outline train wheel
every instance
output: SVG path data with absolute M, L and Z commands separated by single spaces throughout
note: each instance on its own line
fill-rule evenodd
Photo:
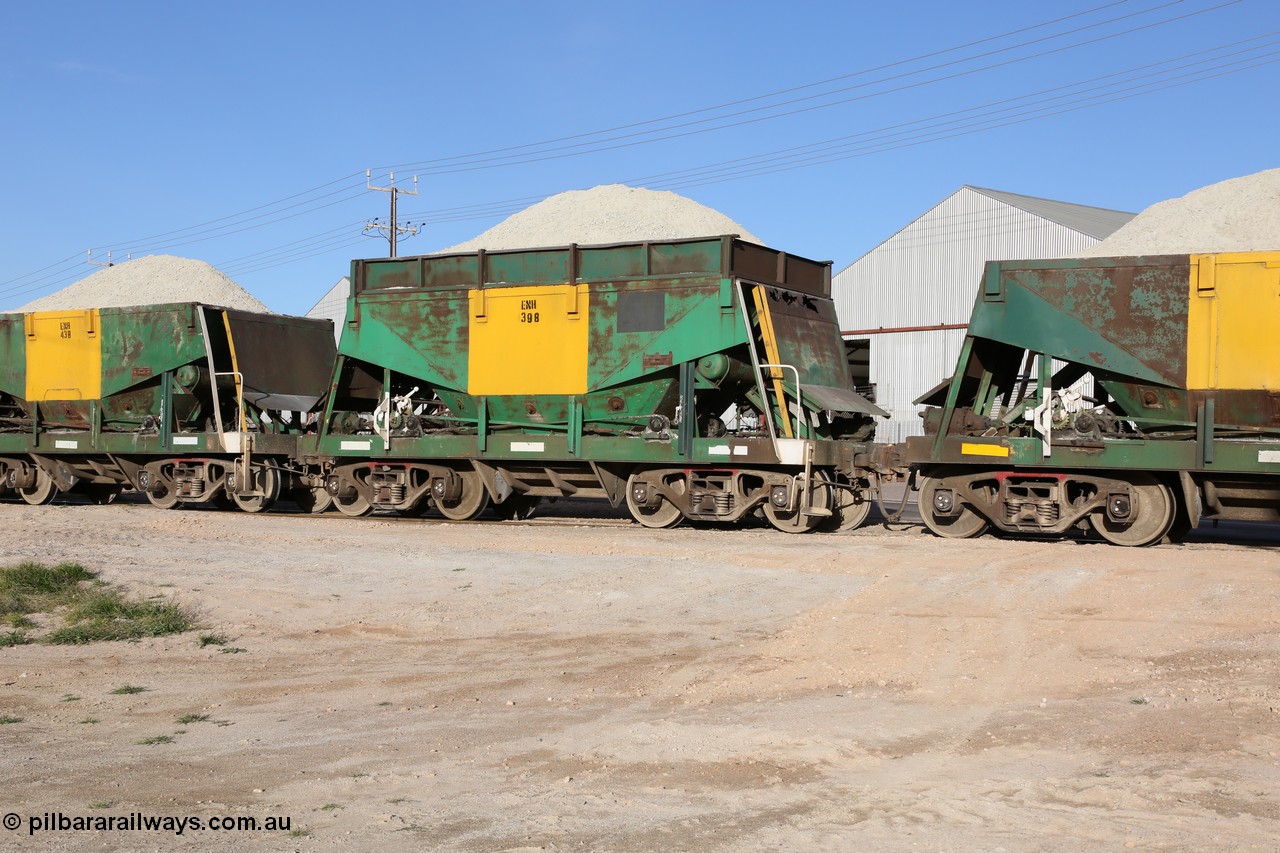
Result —
M 415 503 L 411 505 L 397 509 L 398 513 L 403 516 L 413 518 L 423 517 L 427 515 L 432 505 L 432 503 L 428 497 L 424 496 Z
M 1163 542 L 1171 544 L 1175 544 L 1183 542 L 1187 535 L 1194 529 L 1191 525 L 1188 519 L 1179 513 L 1164 538 Z
M 492 509 L 501 519 L 511 521 L 521 521 L 526 520 L 532 516 L 537 506 L 541 502 L 541 498 L 518 494 L 513 494 L 501 503 L 491 505 Z
M 764 515 L 774 529 L 789 533 L 805 533 L 816 529 L 821 525 L 831 521 L 837 517 L 832 505 L 832 489 L 827 475 L 821 471 L 814 471 L 808 497 L 808 507 L 817 510 L 828 510 L 832 512 L 830 516 L 805 514 L 800 508 L 803 502 L 800 495 L 796 495 L 795 507 L 790 509 L 776 507 L 770 500 L 764 503 Z M 800 480 L 795 481 L 798 487 Z
M 361 517 L 369 514 L 374 510 L 369 500 L 357 493 L 350 498 L 333 497 L 333 505 L 341 514 L 352 517 Z
M 869 516 L 872 505 L 869 494 L 865 491 L 856 493 L 847 489 L 836 489 L 834 498 L 833 515 L 829 518 L 821 519 L 817 528 L 820 532 L 848 532 L 861 527 Z
M 1133 475 L 1131 480 L 1133 504 L 1131 510 L 1136 520 L 1129 524 L 1119 524 L 1108 519 L 1104 511 L 1090 516 L 1090 522 L 1101 537 L 1110 543 L 1123 546 L 1139 547 L 1158 543 L 1171 529 L 1175 520 L 1176 504 L 1169 488 L 1148 475 Z
M 453 520 L 470 520 L 479 516 L 489 506 L 489 495 L 478 472 L 456 472 L 462 482 L 460 496 L 455 500 L 435 499 L 434 503 L 444 517 Z
M 289 494 L 293 500 L 304 513 L 319 514 L 328 511 L 334 504 L 334 499 L 322 485 L 321 487 L 301 487 L 294 490 Z
M 955 500 L 954 493 L 943 478 L 924 477 L 920 487 L 919 510 L 926 527 L 936 535 L 946 538 L 960 539 L 975 537 L 986 531 L 988 524 L 986 518 L 967 505 L 962 503 L 954 515 L 949 514 L 949 502 Z M 946 489 L 944 493 L 940 494 L 940 489 Z
M 152 505 L 160 509 L 173 509 L 179 502 L 179 498 L 171 489 L 166 486 L 159 486 L 160 491 L 147 490 L 145 493 L 148 500 Z
M 31 505 L 45 505 L 51 503 L 58 494 L 59 490 L 47 473 L 42 468 L 36 467 L 35 472 L 35 483 L 29 488 L 18 488 L 17 492 L 25 502 Z
M 626 500 L 627 507 L 634 519 L 643 526 L 656 529 L 674 527 L 684 518 L 680 509 L 660 494 L 656 495 L 656 506 L 650 506 L 649 491 L 652 487 L 643 474 L 637 473 L 630 476 L 627 483 Z
M 281 484 L 279 474 L 275 469 L 264 466 L 256 466 L 251 468 L 250 474 L 255 480 L 255 485 L 262 494 L 250 495 L 238 495 L 229 480 L 226 490 L 237 507 L 243 511 L 253 513 L 262 512 L 274 505 L 280 493 Z

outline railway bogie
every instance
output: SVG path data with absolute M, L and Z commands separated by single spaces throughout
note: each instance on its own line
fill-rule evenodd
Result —
M 920 511 L 929 528 L 943 537 L 976 536 L 989 527 L 1008 534 L 1058 537 L 1073 529 L 1084 529 L 1113 544 L 1138 547 L 1180 537 L 1205 518 L 1280 521 L 1280 408 L 1276 405 L 1280 376 L 1280 356 L 1274 344 L 1280 329 L 1280 252 L 989 263 L 953 378 L 916 402 L 925 404 L 926 435 L 908 439 L 905 454 L 920 479 Z

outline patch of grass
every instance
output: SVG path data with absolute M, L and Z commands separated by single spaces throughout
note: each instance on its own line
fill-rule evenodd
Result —
M 1145 698 L 1135 698 L 1130 700 L 1130 704 L 1137 705 L 1144 705 L 1148 704 L 1148 700 Z
M 163 601 L 128 600 L 115 589 L 86 591 L 81 601 L 71 607 L 64 616 L 65 626 L 51 632 L 44 641 L 53 644 L 83 644 L 100 641 L 127 640 L 145 637 L 165 636 L 185 632 L 195 627 L 194 617 L 190 609 L 171 600 Z
M 35 562 L 27 561 L 12 567 L 0 569 L 0 595 L 19 597 L 24 596 L 57 595 L 74 588 L 80 583 L 94 580 L 96 576 L 77 563 L 63 563 L 51 568 Z
M 100 722 L 99 718 L 88 717 L 77 722 L 80 724 L 96 724 Z
M 162 735 L 145 738 L 136 742 L 140 745 L 153 745 L 170 744 L 175 742 L 174 737 L 169 735 Z
M 393 702 L 387 701 L 382 701 L 376 704 L 379 707 L 384 707 L 391 706 Z
M 289 832 L 289 837 L 301 837 L 306 836 L 309 834 L 307 830 L 299 829 L 294 829 Z
M 31 629 L 36 625 L 29 617 L 34 614 L 47 614 L 54 618 L 55 626 L 38 640 L 53 644 L 82 644 L 99 641 L 128 640 L 179 633 L 195 628 L 195 615 L 190 609 L 172 600 L 151 600 L 131 598 L 122 590 L 99 580 L 96 574 L 75 563 L 63 563 L 53 567 L 33 562 L 25 562 L 0 570 L 0 622 L 16 629 Z M 0 647 L 20 645 L 34 641 L 29 635 L 16 630 L 0 636 Z
M 23 718 L 6 714 L 0 714 L 0 725 L 22 723 Z
M 239 647 L 227 647 L 219 650 L 221 654 L 236 654 L 243 653 L 247 652 L 247 649 Z
M 109 691 L 111 695 L 132 695 L 144 692 L 149 688 L 127 684 Z
M 102 801 L 89 804 L 88 808 L 92 810 L 98 810 L 110 808 L 113 804 L 108 801 Z
M 388 799 L 386 802 L 389 804 L 398 805 L 410 802 L 412 801 L 408 798 L 404 797 L 396 797 L 398 798 Z
M 211 718 L 211 714 L 200 714 L 188 713 L 177 718 L 176 722 L 181 725 L 187 725 L 192 723 L 209 721 Z
M 77 563 L 63 563 L 51 568 L 41 564 L 28 561 L 0 570 L 0 621 L 15 628 L 30 628 L 33 624 L 28 617 L 36 613 L 49 613 L 59 608 L 72 604 L 81 592 L 81 584 L 95 580 L 95 576 Z
M 81 697 L 77 695 L 71 694 L 64 694 L 60 701 L 63 702 L 69 702 L 80 701 Z
M 332 811 L 343 807 L 339 804 L 335 803 L 328 803 L 324 805 L 318 810 L 325 811 Z
M 24 633 L 17 631 L 9 631 L 4 633 L 0 634 L 0 648 L 13 647 L 32 643 L 31 638 Z
M 202 634 L 199 638 L 199 646 L 202 648 L 212 645 L 219 646 L 224 646 L 228 643 L 228 638 L 225 634 L 219 633 Z

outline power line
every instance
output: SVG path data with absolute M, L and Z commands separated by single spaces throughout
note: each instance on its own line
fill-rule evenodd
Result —
M 772 121 L 820 109 L 827 109 L 873 97 L 883 97 L 912 88 L 950 81 L 960 77 L 1031 60 L 1206 14 L 1242 2 L 1231 0 L 1124 30 L 974 68 L 958 68 L 966 63 L 1067 37 L 1073 34 L 1156 13 L 1189 0 L 1163 2 L 1135 11 L 998 48 L 850 85 L 778 101 L 785 96 L 829 86 L 843 81 L 909 66 L 1084 18 L 1128 4 L 1134 0 L 1118 0 L 1075 13 L 940 50 L 786 89 L 654 119 L 527 144 L 420 162 L 440 166 L 434 173 L 442 174 L 540 162 L 545 160 L 596 153 L 735 127 L 762 121 Z M 352 180 L 360 173 L 352 173 L 280 199 L 180 229 L 152 235 L 132 243 L 117 243 L 95 248 L 125 251 L 153 251 L 215 240 L 276 224 L 358 199 L 362 194 Z M 713 172 L 706 167 L 691 167 L 669 175 L 686 173 L 682 183 L 671 186 L 693 186 L 765 174 L 762 158 L 776 158 L 780 152 L 769 152 L 718 164 Z M 424 222 L 452 222 L 485 219 L 513 212 L 547 196 L 543 195 L 446 209 L 424 214 Z M 34 271 L 0 283 L 0 295 L 41 289 L 41 282 L 78 276 L 67 266 L 80 256 L 74 255 Z M 859 89 L 863 89 L 945 68 L 956 68 L 956 72 L 852 97 L 815 104 L 811 102 Z M 256 264 L 271 264 L 290 244 L 254 253 L 257 258 L 244 264 L 252 271 L 262 268 Z M 808 149 L 810 165 L 855 156 L 846 151 L 843 156 L 816 160 L 817 147 L 837 140 L 829 140 L 781 151 Z M 745 171 L 747 163 L 742 163 L 738 178 L 723 168 L 726 163 L 757 160 L 753 173 Z M 547 146 L 593 138 L 593 142 L 583 142 L 554 149 Z M 729 113 L 723 111 L 749 104 L 764 105 Z M 644 127 L 654 128 L 638 133 L 618 134 Z M 696 116 L 707 116 L 696 121 L 675 122 Z M 784 165 L 774 171 L 803 167 L 796 165 Z M 920 119 L 905 125 L 925 123 L 934 119 Z M 697 128 L 681 133 L 671 133 L 681 128 Z M 486 166 L 482 158 L 499 161 Z M 874 131 L 865 131 L 853 137 L 866 136 Z M 553 156 L 544 156 L 556 150 L 562 152 Z M 1007 122 L 988 129 L 1020 122 Z M 797 108 L 779 112 L 789 105 Z M 511 152 L 526 151 L 522 156 Z
M 651 188 L 679 189 L 747 178 L 895 150 L 1071 112 L 1272 64 L 1275 60 L 1260 61 L 1277 54 L 1277 50 L 1233 62 L 1224 62 L 1227 58 L 1260 51 L 1278 44 L 1275 32 L 1057 87 L 833 139 L 675 171 L 624 179 L 624 183 L 645 185 Z M 483 220 L 517 212 L 548 195 L 540 195 L 504 201 L 418 212 L 409 215 L 433 223 Z M 1217 53 L 1221 55 L 1146 74 L 1137 73 L 1187 59 Z M 1174 77 L 1140 81 L 1211 63 L 1219 64 Z M 1222 51 L 1268 38 L 1273 40 L 1227 53 Z M 1056 92 L 1064 93 L 1051 97 L 1032 98 Z M 1020 107 L 1003 106 L 1026 100 Z M 1081 98 L 1091 91 L 1098 94 Z
M 1271 59 L 1233 70 L 1199 76 L 1194 79 L 1146 89 L 1142 91 L 1093 101 L 1085 104 L 1059 109 L 1039 115 L 1026 116 L 996 123 L 986 122 L 983 126 L 966 129 L 951 133 L 929 135 L 899 144 L 883 145 L 852 153 L 813 160 L 775 168 L 744 171 L 734 175 L 711 180 L 701 180 L 667 185 L 667 189 L 681 189 L 788 171 L 818 165 L 914 147 L 922 144 L 960 137 L 1089 108 L 1184 86 L 1194 83 L 1280 62 L 1280 59 Z
M 1111 8 L 1127 4 L 1133 0 L 1118 0 L 1083 11 L 1019 28 L 952 47 L 782 90 L 674 115 L 548 141 L 553 142 L 606 134 L 621 129 L 668 122 L 672 119 L 718 111 L 737 105 L 771 99 L 786 94 L 918 62 L 1084 17 Z M 281 199 L 191 226 L 146 237 L 133 241 L 114 243 L 94 248 L 101 250 L 112 249 L 146 251 L 188 244 L 197 236 L 222 236 L 243 232 L 244 228 L 232 227 L 243 223 L 266 219 L 261 225 L 270 225 L 283 220 L 272 217 L 285 202 L 306 198 L 324 189 L 349 181 L 359 173 L 353 173 Z M 979 55 L 1002 52 L 1124 19 L 1152 12 L 1187 0 L 1172 0 L 1119 17 Z M 472 160 L 483 155 L 505 151 L 544 147 L 549 142 L 540 142 L 438 160 L 424 163 Z M 281 209 L 289 209 L 307 205 L 309 210 L 318 208 L 311 206 L 317 199 L 307 199 Z M 973 60 L 976 56 L 943 65 Z M 789 102 L 769 106 L 773 110 Z M 923 73 L 927 68 L 909 73 Z M 264 211 L 255 217 L 248 215 Z
M 1275 40 L 1214 57 L 1142 75 L 1133 76 L 1138 72 L 1197 56 L 1224 51 L 1228 48 L 1280 35 L 1280 31 L 1126 70 L 1040 91 L 884 127 L 806 144 L 674 171 L 629 178 L 624 181 L 628 183 L 652 182 L 684 175 L 694 176 L 736 165 L 746 165 L 754 161 L 782 159 L 779 155 L 837 149 L 859 139 L 884 139 L 907 133 L 907 129 L 917 125 L 928 125 L 935 128 L 983 117 L 996 115 L 1093 91 L 1109 89 L 1124 83 L 1169 74 L 1174 71 L 1223 60 L 1229 57 L 1257 51 L 1277 44 Z M 1005 106 L 998 109 L 989 109 L 1028 100 L 1022 107 Z M 1064 92 L 1051 98 L 1031 99 L 1054 92 Z M 1106 80 L 1113 81 L 1089 88 L 1080 88 Z M 970 113 L 977 113 L 966 118 L 957 118 Z
M 1244 53 L 1260 50 L 1276 43 L 1272 41 L 1224 54 L 1215 58 L 1188 63 L 1145 75 L 1137 73 L 1195 57 L 1222 52 L 1232 48 L 1280 35 L 1279 31 L 1202 50 L 1080 81 L 931 116 L 821 141 L 673 171 L 632 177 L 622 179 L 623 183 L 653 186 L 652 181 L 680 176 L 693 176 L 722 170 L 726 166 L 749 163 L 793 152 L 808 152 L 848 140 L 887 138 L 904 133 L 906 129 L 917 125 L 941 127 L 961 121 L 958 117 L 975 112 L 966 120 L 1008 112 L 1014 108 L 1001 106 L 1030 100 L 1021 108 L 1077 95 L 1090 90 L 1081 88 L 1091 84 L 1111 80 L 1103 86 L 1093 86 L 1094 90 L 1111 88 L 1122 83 L 1162 74 Z M 477 217 L 470 215 L 456 215 L 454 211 L 470 210 L 474 208 L 448 208 L 443 210 L 418 212 L 411 215 L 433 221 L 459 221 Z M 521 210 L 529 200 L 541 200 L 547 196 L 543 195 L 507 202 L 496 202 L 480 210 L 500 208 L 519 202 Z M 1052 98 L 1032 99 L 1055 92 L 1066 93 Z
M 557 160 L 699 135 L 793 116 L 894 94 L 1036 59 L 1098 43 L 1211 12 L 1242 2 L 1242 0 L 1226 0 L 1214 6 L 1114 33 L 1108 34 L 1020 57 L 980 66 L 857 96 L 719 124 L 690 130 L 680 130 L 691 125 L 733 118 L 804 102 L 842 92 L 903 78 L 921 72 L 911 72 L 884 78 L 850 87 L 709 119 L 661 128 L 641 134 L 629 134 L 600 140 L 587 150 L 554 152 L 562 149 L 553 149 L 522 155 L 519 159 L 505 158 L 506 162 L 489 162 L 480 160 L 455 166 L 425 170 L 430 175 L 456 174 Z M 958 60 L 925 70 L 931 70 L 969 60 Z M 666 131 L 679 131 L 660 136 L 651 135 Z M 1173 0 L 1163 6 L 1180 3 L 1186 0 Z
M 349 182 L 353 176 L 346 174 L 342 177 L 275 201 L 262 204 L 237 213 L 227 215 L 191 226 L 142 238 L 124 243 L 115 243 L 100 248 L 140 247 L 146 249 L 151 245 L 151 241 L 168 240 L 171 246 L 174 239 L 189 232 L 197 234 L 209 233 L 210 226 L 225 222 L 253 221 L 273 214 L 265 213 L 244 219 L 249 214 L 281 206 L 286 202 L 305 197 L 345 181 Z M 300 202 L 280 208 L 284 210 L 296 208 L 309 202 Z M 338 189 L 318 197 L 327 198 L 343 190 Z
M 453 156 L 382 167 L 386 169 L 424 167 L 532 148 L 541 148 L 548 145 L 612 133 L 650 125 L 659 124 L 769 99 L 792 93 L 945 55 L 969 48 L 1089 15 L 1102 10 L 1126 4 L 1132 0 L 1116 0 L 1116 1 L 1069 15 L 1020 28 L 951 47 L 805 84 L 750 97 L 652 119 L 530 143 Z

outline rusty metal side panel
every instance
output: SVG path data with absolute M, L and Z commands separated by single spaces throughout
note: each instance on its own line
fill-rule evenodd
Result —
M 24 316 L 20 314 L 0 314 L 0 392 L 20 399 L 24 397 L 26 385 L 26 339 L 24 329 Z
M 1145 381 L 1181 388 L 1185 383 L 1189 263 L 1186 255 L 1139 258 L 1077 259 L 1041 262 L 998 262 L 989 264 L 970 324 L 970 334 Z
M 245 389 L 245 398 L 263 408 L 296 411 L 309 411 L 326 392 L 332 375 L 336 350 L 330 321 L 242 311 L 226 310 Z
M 735 303 L 731 303 L 732 310 L 723 310 L 720 304 L 721 284 L 718 279 L 629 282 L 594 287 L 592 293 L 593 306 L 588 346 L 588 387 L 594 391 L 622 385 L 680 364 L 745 343 L 747 339 Z M 659 307 L 652 324 L 637 323 L 628 313 L 628 302 L 639 298 L 650 293 Z M 671 372 L 667 381 L 675 382 L 675 374 Z
M 802 385 L 817 385 L 853 391 L 852 379 L 846 367 L 846 356 L 834 305 L 831 300 L 809 295 L 778 287 L 766 287 L 765 292 L 782 362 L 797 367 Z
M 462 288 L 509 284 L 524 285 L 614 281 L 639 278 L 714 277 L 740 277 L 782 286 L 821 297 L 830 296 L 831 261 L 813 260 L 737 239 L 732 234 L 678 240 L 530 248 L 393 258 L 354 260 L 351 279 L 354 293 L 404 289 Z
M 106 398 L 137 385 L 155 381 L 162 373 L 205 358 L 205 346 L 195 303 L 174 304 L 101 309 L 102 361 L 102 397 Z
M 339 350 L 342 355 L 424 380 L 435 386 L 461 391 L 467 387 L 468 375 L 467 370 L 470 341 L 469 328 L 469 302 L 467 289 L 450 289 L 436 290 L 402 290 L 360 294 L 355 299 L 353 320 L 344 331 Z

